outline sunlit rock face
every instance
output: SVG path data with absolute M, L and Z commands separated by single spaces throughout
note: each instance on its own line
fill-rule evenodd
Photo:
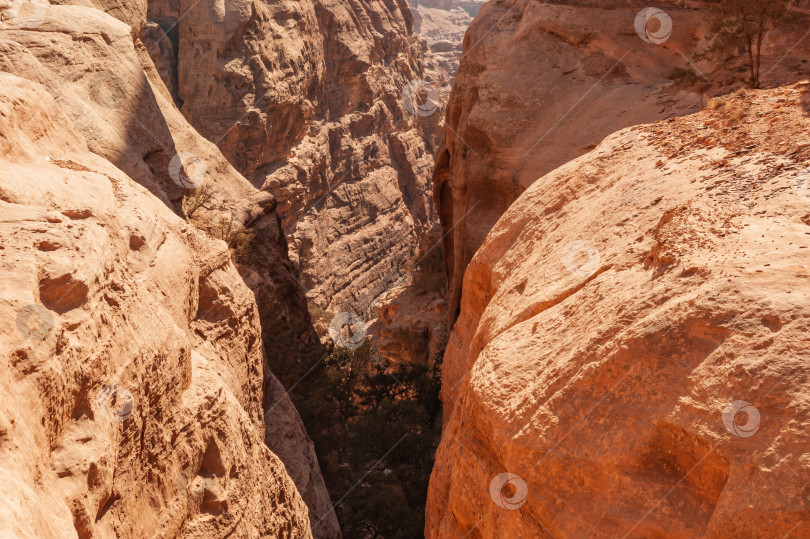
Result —
M 810 464 L 806 451 L 810 426 L 808 346 L 810 282 L 806 269 L 810 260 L 810 138 L 810 84 L 733 96 L 696 115 L 624 129 L 608 137 L 593 150 L 535 181 L 498 220 L 469 264 L 464 279 L 460 313 L 451 336 L 443 366 L 444 430 L 431 480 L 427 510 L 426 537 L 579 537 L 605 534 L 612 537 L 698 537 L 789 536 L 801 529 L 808 516 Z
M 259 536 L 310 537 L 312 524 L 325 515 L 315 532 L 320 536 L 339 536 L 314 453 L 297 413 L 267 367 L 256 298 L 233 261 L 220 227 L 223 218 L 253 239 L 251 254 L 263 270 L 252 284 L 285 291 L 272 305 L 281 320 L 307 316 L 304 296 L 295 279 L 272 195 L 259 191 L 228 163 L 216 146 L 199 135 L 179 113 L 143 46 L 132 40 L 136 20 L 121 22 L 97 8 L 54 4 L 20 14 L 0 8 L 0 194 L 2 241 L 0 248 L 0 354 L 3 358 L 2 455 L 4 505 L 0 527 L 8 535 L 27 537 L 255 537 Z M 214 198 L 194 211 L 191 205 L 200 191 L 191 180 L 209 185 Z M 310 507 L 322 506 L 315 520 Z
M 693 53 L 707 47 L 708 26 L 701 12 L 680 6 L 682 2 L 659 2 L 662 12 L 642 15 L 647 3 L 609 0 L 537 2 L 525 0 L 491 1 L 482 8 L 466 35 L 459 70 L 447 110 L 445 135 L 437 156 L 434 183 L 436 202 L 443 228 L 448 277 L 450 323 L 457 318 L 464 270 L 497 220 L 527 187 L 546 173 L 594 148 L 604 137 L 624 127 L 695 112 L 703 108 L 709 96 L 731 91 L 744 84 L 744 58 L 717 63 L 693 60 Z M 810 46 L 801 40 L 807 25 L 799 21 L 770 34 L 762 53 L 769 72 L 767 85 L 798 81 L 810 75 L 806 60 Z

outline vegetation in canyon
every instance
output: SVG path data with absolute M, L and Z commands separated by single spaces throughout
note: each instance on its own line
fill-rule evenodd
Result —
M 810 228 L 810 46 L 806 0 L 662 1 L 661 9 L 623 0 L 555 1 L 411 0 L 203 0 L 0 0 L 0 358 L 0 535 L 32 537 L 266 537 L 403 539 L 464 537 L 701 536 L 800 535 L 808 513 L 810 378 L 807 357 Z
M 410 363 L 391 366 L 381 359 L 368 339 L 357 349 L 342 348 L 331 343 L 323 344 L 316 340 L 303 348 L 271 331 L 263 334 L 269 351 L 301 350 L 299 354 L 275 353 L 271 365 L 286 387 L 315 445 L 323 475 L 344 535 L 350 537 L 410 538 L 420 536 L 424 527 L 424 510 L 428 484 L 441 427 L 441 405 L 439 399 L 442 351 L 433 358 L 430 365 Z
M 748 67 L 750 75 L 749 84 L 751 88 L 759 88 L 762 58 L 762 48 L 767 35 L 787 14 L 787 10 L 790 0 L 721 0 L 717 3 L 702 3 L 711 18 L 711 28 L 714 34 L 711 46 L 697 57 L 706 57 L 710 55 L 724 59 L 732 57 L 742 50 L 748 59 Z

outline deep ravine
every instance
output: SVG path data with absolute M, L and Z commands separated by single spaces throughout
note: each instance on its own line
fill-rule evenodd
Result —
M 810 6 L 781 0 L 661 1 L 658 8 L 627 0 L 227 0 L 6 0 L 0 0 L 0 469 L 0 535 L 12 537 L 303 537 L 330 538 L 571 537 L 802 537 L 808 522 L 808 285 L 810 150 Z M 740 33 L 757 26 L 733 24 L 751 14 L 766 15 L 760 89 L 747 88 L 746 39 L 718 41 L 718 29 Z

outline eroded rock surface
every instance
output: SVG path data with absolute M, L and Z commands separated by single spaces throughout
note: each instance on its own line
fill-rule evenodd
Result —
M 436 360 L 440 359 L 447 341 L 446 319 L 446 302 L 438 292 L 420 292 L 413 285 L 394 288 L 382 296 L 375 307 L 376 317 L 369 328 L 369 333 L 378 345 L 378 351 L 381 357 L 391 364 L 422 364 L 432 367 Z
M 810 230 L 810 85 L 806 84 L 732 97 L 696 115 L 625 129 L 607 138 L 592 151 L 542 177 L 528 188 L 498 221 L 466 269 L 460 315 L 452 332 L 443 367 L 444 432 L 430 484 L 425 535 L 432 537 L 579 537 L 605 534 L 612 537 L 779 537 L 803 534 L 809 518 L 810 367 L 808 363 Z
M 340 535 L 312 448 L 285 392 L 268 393 L 276 383 L 265 362 L 256 296 L 281 324 L 308 324 L 304 294 L 296 279 L 272 195 L 260 192 L 232 167 L 215 146 L 198 135 L 178 111 L 143 46 L 133 42 L 132 24 L 117 21 L 96 7 L 52 4 L 39 13 L 0 11 L 0 85 L 3 89 L 0 137 L 0 197 L 5 228 L 0 256 L 2 279 L 2 356 L 9 358 L 3 375 L 6 515 L 0 520 L 9 532 L 25 536 L 269 536 L 310 537 L 311 514 L 327 515 L 315 533 L 320 536 Z M 232 261 L 229 243 L 239 263 L 238 272 Z
M 737 71 L 743 59 L 713 65 L 706 61 L 697 66 L 692 59 L 693 52 L 705 49 L 707 27 L 699 10 L 679 8 L 680 2 L 660 2 L 672 22 L 672 34 L 660 45 L 642 41 L 634 27 L 635 17 L 646 3 L 608 0 L 539 2 L 526 0 L 497 0 L 485 4 L 467 32 L 459 71 L 447 110 L 445 135 L 437 156 L 434 183 L 437 206 L 446 236 L 443 242 L 448 266 L 450 322 L 457 316 L 464 269 L 496 221 L 526 188 L 543 175 L 592 149 L 606 136 L 624 127 L 699 111 L 710 96 L 743 85 L 744 72 Z M 806 22 L 800 21 L 769 35 L 762 64 L 769 66 L 765 84 L 798 80 L 809 75 L 806 47 L 801 37 L 806 31 Z
M 0 253 L 2 300 L 3 410 L 3 514 L 0 525 L 14 536 L 47 537 L 93 536 L 204 537 L 273 535 L 310 536 L 307 509 L 285 467 L 264 443 L 261 391 L 265 365 L 255 302 L 231 262 L 227 246 L 196 231 L 116 167 L 90 151 L 42 85 L 3 73 L 3 115 L 2 180 L 3 247 Z
M 372 318 L 369 322 L 369 333 L 381 358 L 389 363 L 398 364 L 410 363 L 431 364 L 440 356 L 447 339 L 447 327 L 441 327 L 446 319 L 444 264 L 441 259 L 441 230 L 436 221 L 431 221 L 432 226 L 423 237 L 418 252 L 406 265 L 406 274 L 373 302 Z M 426 141 L 428 150 L 433 154 L 441 140 L 444 129 L 443 113 L 460 60 L 464 34 L 471 20 L 471 14 L 460 7 L 457 2 L 411 2 L 409 4 L 414 17 L 414 30 L 424 42 L 424 81 L 437 105 L 432 114 L 422 116 L 419 121 L 420 132 Z
M 332 312 L 349 309 L 365 314 L 372 312 L 371 303 L 402 275 L 402 267 L 423 240 L 427 228 L 436 220 L 429 184 L 433 164 L 419 128 L 420 117 L 407 111 L 402 94 L 410 81 L 421 77 L 422 46 L 414 37 L 412 16 L 405 2 L 382 0 L 360 3 L 338 0 L 228 2 L 223 7 L 209 1 L 149 2 L 149 20 L 160 27 L 141 37 L 158 65 L 174 65 L 161 71 L 168 86 L 176 85 L 176 102 L 193 126 L 221 149 L 227 159 L 255 185 L 276 197 L 284 229 L 290 238 L 291 258 L 299 264 L 311 301 Z

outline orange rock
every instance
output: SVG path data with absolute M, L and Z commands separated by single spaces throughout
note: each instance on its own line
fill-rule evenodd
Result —
M 254 186 L 274 195 L 290 246 L 291 258 L 300 268 L 311 301 L 333 313 L 350 309 L 370 315 L 372 302 L 402 276 L 399 269 L 423 241 L 427 227 L 437 220 L 431 199 L 432 152 L 427 151 L 421 133 L 423 119 L 407 110 L 402 93 L 410 82 L 421 77 L 422 46 L 413 37 L 413 19 L 406 3 L 377 0 L 359 3 L 342 0 L 229 1 L 220 9 L 213 9 L 210 2 L 173 2 L 158 0 L 149 2 L 149 26 L 142 37 L 169 88 L 176 86 L 175 99 L 188 121 L 205 137 L 216 144 L 227 158 Z
M 633 25 L 641 8 L 620 0 L 578 2 L 517 0 L 513 2 L 487 2 L 465 36 L 464 51 L 446 114 L 447 129 L 435 163 L 434 194 L 445 235 L 444 246 L 448 267 L 450 324 L 457 317 L 465 268 L 497 220 L 526 188 L 545 174 L 594 148 L 604 137 L 624 127 L 701 110 L 704 92 L 724 93 L 743 85 L 743 73 L 735 71 L 738 64 L 695 63 L 691 54 L 706 47 L 708 29 L 699 10 L 682 8 L 682 2 L 659 2 L 672 24 L 672 33 L 665 42 L 658 44 L 644 42 Z M 771 33 L 763 53 L 763 65 L 771 66 L 768 85 L 808 76 L 788 66 L 802 65 L 810 44 L 801 39 L 805 30 L 789 24 L 783 31 Z M 692 72 L 693 84 L 675 81 L 677 74 Z M 700 73 L 711 73 L 712 80 L 732 82 L 709 85 Z
M 234 265 L 222 231 L 223 218 L 237 230 L 255 236 L 253 256 L 263 273 L 239 266 L 254 287 L 282 288 L 287 292 L 265 308 L 283 318 L 306 321 L 304 297 L 290 264 L 273 197 L 256 189 L 228 163 L 216 147 L 198 135 L 177 110 L 143 47 L 133 43 L 130 27 L 99 10 L 82 6 L 50 5 L 36 28 L 12 20 L 0 27 L 0 201 L 4 239 L 0 248 L 0 353 L 5 358 L 0 415 L 7 450 L 0 457 L 6 503 L 0 517 L 0 530 L 16 536 L 43 537 L 92 536 L 172 537 L 177 536 L 311 536 L 314 523 L 319 537 L 340 536 L 311 443 L 286 393 L 274 388 L 263 350 L 256 298 Z M 214 194 L 212 202 L 192 211 L 190 205 L 202 190 Z
M 722 114 L 708 111 L 671 122 L 624 129 L 606 139 L 591 152 L 545 175 L 527 189 L 496 223 L 465 273 L 460 315 L 451 335 L 443 367 L 444 430 L 431 480 L 427 509 L 426 537 L 589 537 L 724 537 L 800 535 L 809 513 L 807 488 L 810 466 L 806 453 L 810 428 L 808 346 L 810 283 L 805 272 L 810 259 L 808 175 L 804 166 L 776 171 L 767 163 L 782 140 L 795 140 L 810 129 L 805 109 L 797 103 L 787 107 L 779 133 L 721 169 L 712 168 L 713 152 L 690 148 L 665 175 L 656 168 L 656 157 L 683 145 L 695 123 Z M 722 132 L 723 124 L 710 128 L 725 147 L 746 144 L 768 130 L 765 119 L 753 121 L 748 132 Z M 756 183 L 759 172 L 767 173 L 766 187 L 741 196 L 730 188 Z M 729 189 L 712 191 L 712 180 L 722 178 Z M 768 105 L 753 105 L 752 119 Z M 782 90 L 800 97 L 799 88 Z

